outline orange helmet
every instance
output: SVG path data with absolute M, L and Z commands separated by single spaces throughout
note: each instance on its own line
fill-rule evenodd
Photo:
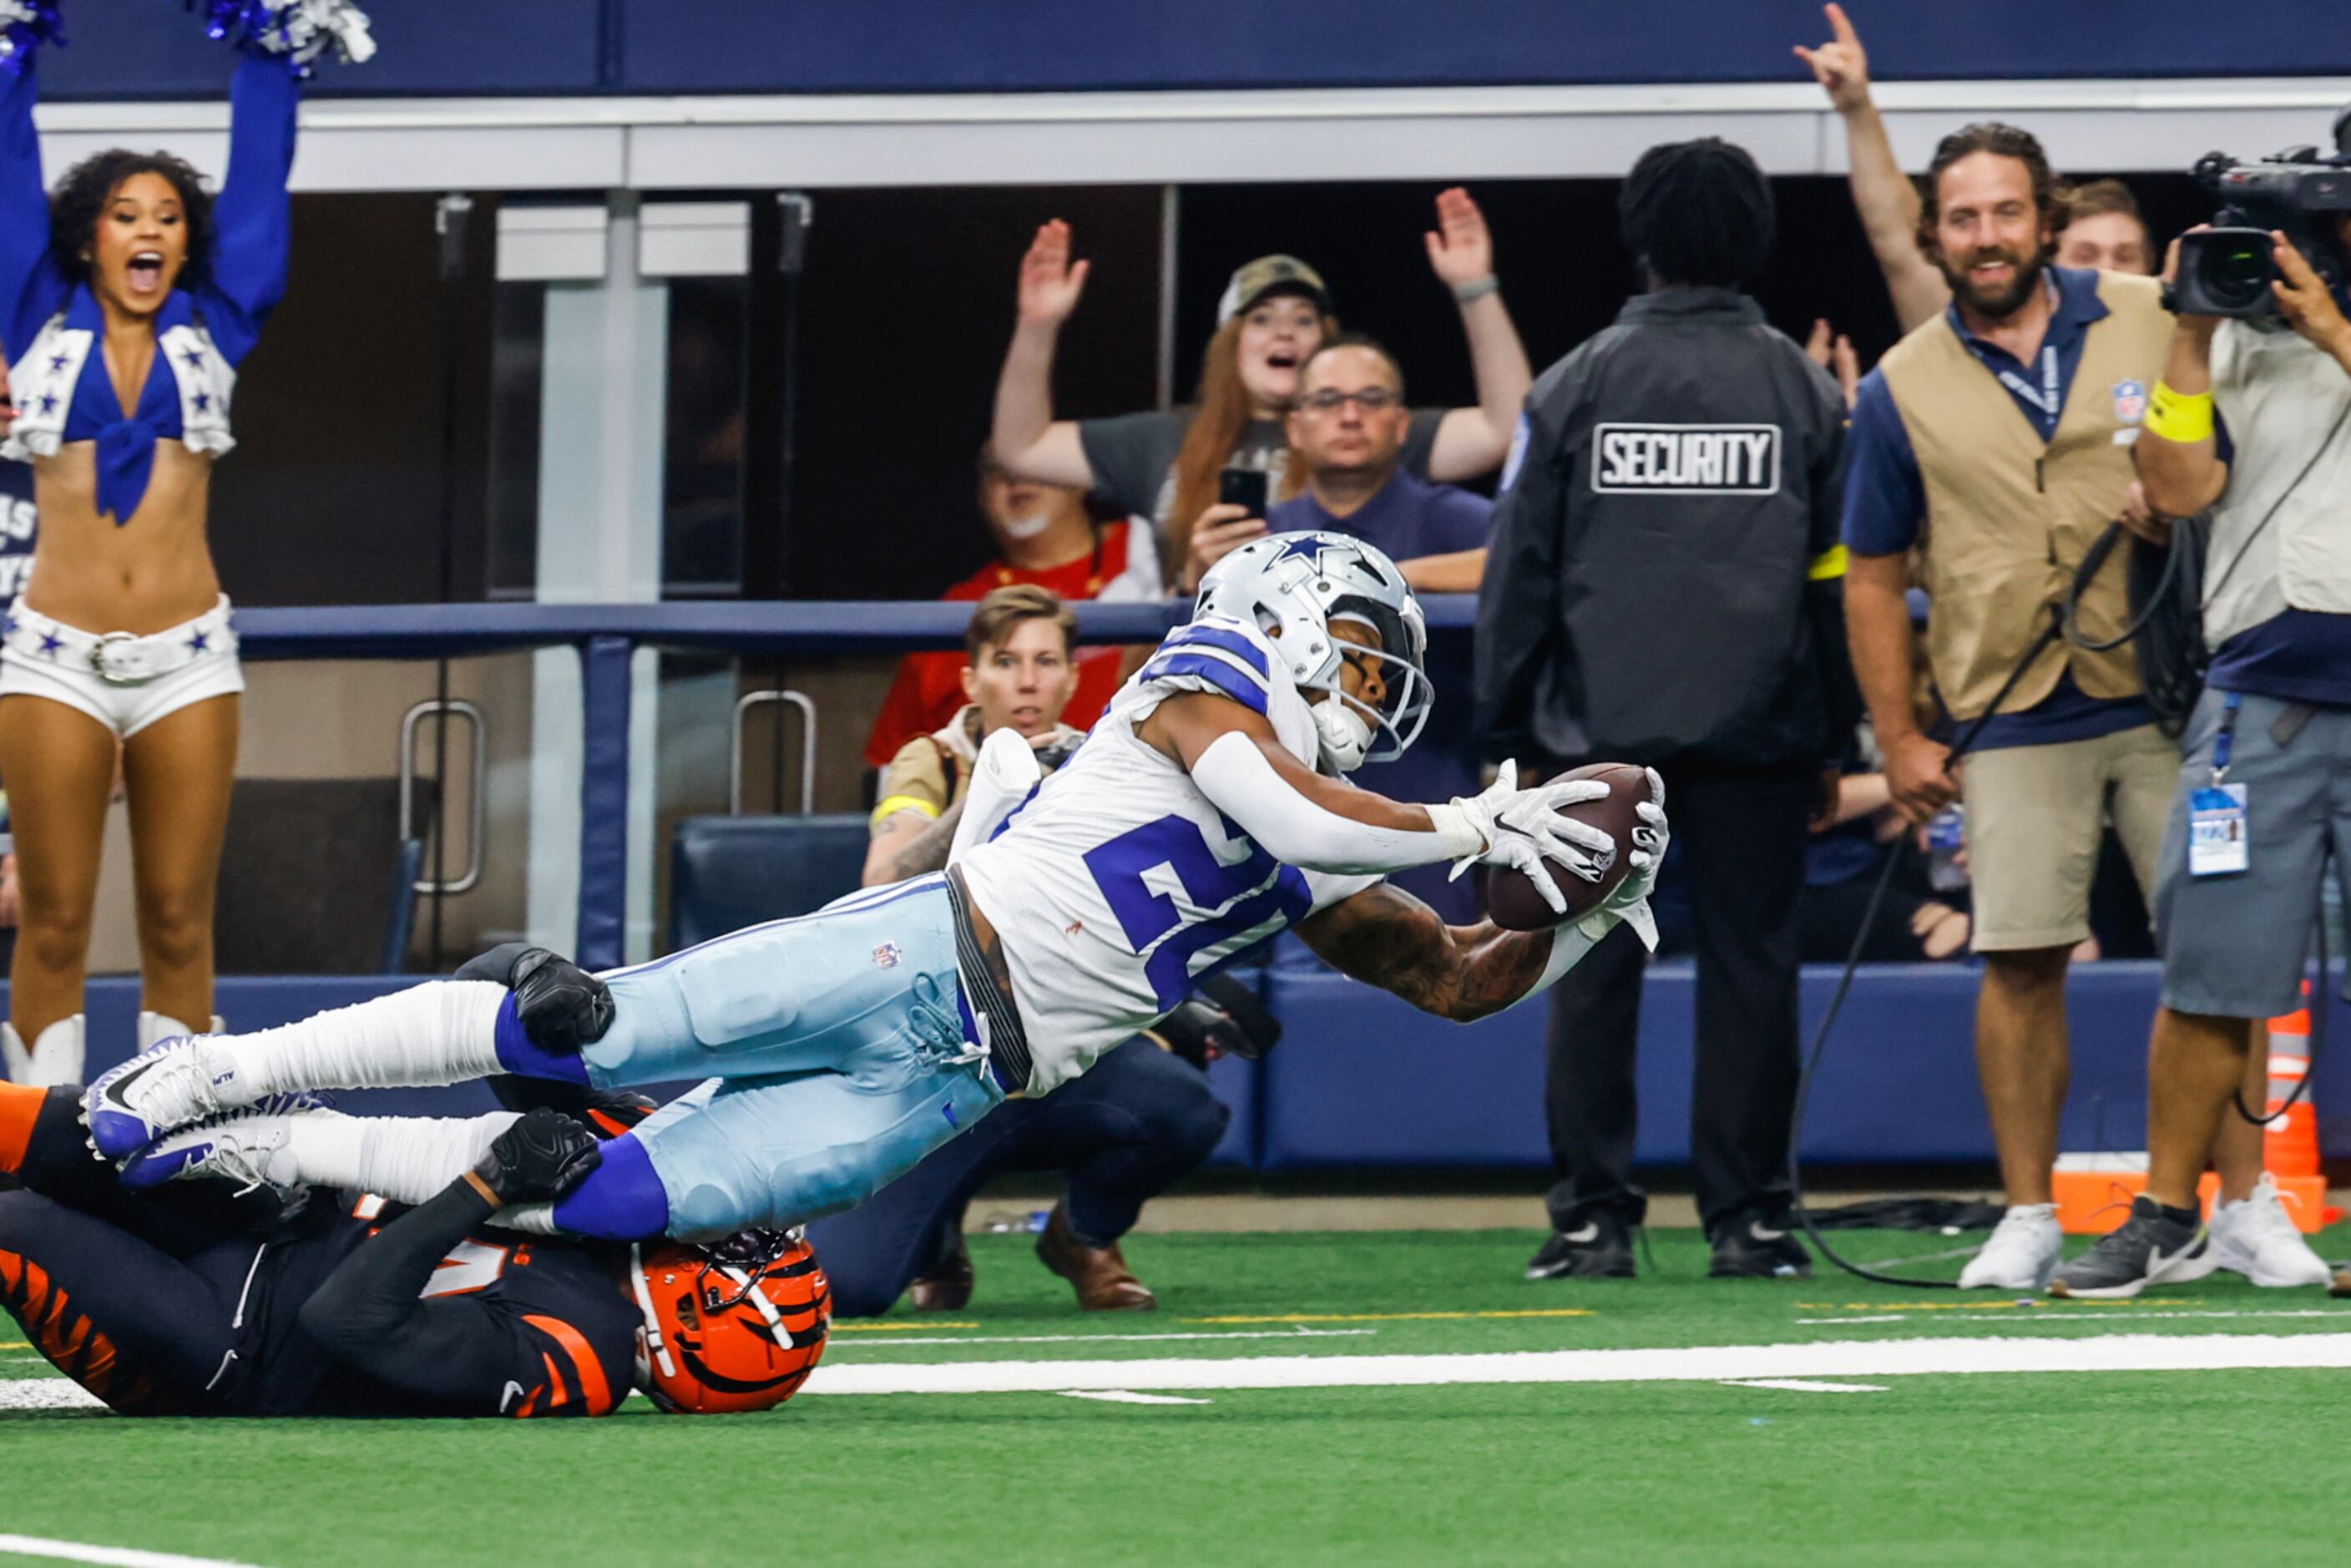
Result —
M 632 1285 L 644 1320 L 652 1401 L 666 1413 L 704 1414 L 760 1411 L 778 1405 L 795 1394 L 821 1357 L 831 1322 L 829 1282 L 801 1230 L 748 1230 L 705 1247 L 664 1242 L 649 1251 L 632 1248 Z

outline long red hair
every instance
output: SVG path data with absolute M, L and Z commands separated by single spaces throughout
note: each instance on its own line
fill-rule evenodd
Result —
M 1203 350 L 1196 413 L 1176 460 L 1174 497 L 1166 521 L 1163 567 L 1169 586 L 1180 582 L 1194 526 L 1201 512 L 1217 501 L 1220 471 L 1226 466 L 1252 417 L 1253 401 L 1239 371 L 1238 343 L 1248 313 L 1240 312 L 1220 325 Z M 1303 486 L 1302 465 L 1287 462 L 1281 488 L 1275 500 L 1291 499 Z M 1326 340 L 1339 330 L 1338 319 L 1326 312 L 1319 316 L 1322 338 Z

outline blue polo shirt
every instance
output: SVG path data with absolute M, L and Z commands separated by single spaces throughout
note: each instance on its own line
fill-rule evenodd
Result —
M 1269 532 L 1332 531 L 1362 539 L 1397 561 L 1484 548 L 1489 544 L 1491 501 L 1451 486 L 1423 482 L 1399 467 L 1369 501 L 1344 517 L 1333 517 L 1309 491 L 1270 508 L 1266 519 Z
M 1901 554 L 1914 544 L 1926 514 L 1926 494 L 1914 447 L 1881 370 L 1874 370 L 1859 385 L 1848 435 L 1843 538 L 1849 550 L 1873 556 Z M 2000 382 L 2044 443 L 2053 437 L 2082 358 L 2089 326 L 2110 313 L 2097 296 L 2095 271 L 2052 267 L 2044 269 L 2054 308 L 2040 351 L 2032 366 L 1970 331 L 1955 305 L 1948 308 L 1947 319 L 1963 344 Z M 2086 739 L 2153 722 L 2153 712 L 2142 698 L 2098 699 L 2083 693 L 2067 672 L 2049 696 L 2028 710 L 1996 716 L 1985 724 L 1974 746 L 1976 750 Z

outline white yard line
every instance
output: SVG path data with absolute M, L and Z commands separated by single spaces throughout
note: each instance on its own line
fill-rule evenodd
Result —
M 1881 1392 L 1888 1392 L 1887 1385 L 1788 1378 L 1727 1379 L 1724 1385 L 1808 1393 L 1839 1394 Z
M 1157 1406 L 1194 1406 L 1213 1403 L 1208 1399 L 1170 1396 L 1145 1394 L 1126 1390 L 1064 1390 L 1061 1396 L 1105 1402 Z
M 0 1553 L 12 1553 L 73 1563 L 109 1565 L 112 1568 L 253 1568 L 249 1563 L 133 1549 L 111 1547 L 9 1534 L 0 1534 Z
M 1218 1341 L 1268 1339 L 1290 1341 L 1311 1337 L 1360 1337 L 1376 1334 L 1374 1329 L 1318 1330 L 1301 1327 L 1290 1330 L 1230 1333 L 1200 1333 L 1070 1334 L 1012 1336 L 952 1336 L 890 1339 L 858 1343 L 856 1349 L 887 1349 L 908 1345 L 962 1345 L 1000 1343 L 1125 1343 L 1176 1341 Z
M 2220 1370 L 2270 1368 L 2351 1368 L 2351 1334 L 2115 1335 L 2103 1338 L 1914 1339 L 1762 1345 L 1420 1355 L 1286 1356 L 1081 1362 L 978 1362 L 941 1364 L 823 1366 L 811 1376 L 804 1391 L 820 1396 L 1066 1391 L 1073 1388 L 1173 1390 L 1727 1380 L 1767 1377 L 1854 1378 L 1921 1375 Z
M 2026 1312 L 1993 1315 L 1955 1316 L 1937 1320 L 1938 1326 L 1994 1326 L 2043 1328 L 2082 1326 L 2088 1323 L 2107 1329 L 2123 1322 L 2193 1320 L 2342 1318 L 2351 1324 L 2351 1313 L 2340 1309 L 2306 1309 L 2186 1311 L 2133 1311 L 2125 1315 L 2108 1312 L 2094 1316 L 2068 1311 Z M 1802 1325 L 1844 1325 L 1896 1322 L 1922 1322 L 1918 1316 L 1899 1313 L 1841 1318 L 1802 1318 L 1792 1321 Z

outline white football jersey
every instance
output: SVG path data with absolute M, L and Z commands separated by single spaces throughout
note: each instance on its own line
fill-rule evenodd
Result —
M 1116 696 L 1069 762 L 1044 781 L 990 841 L 972 848 L 957 863 L 973 900 L 998 933 L 1034 1067 L 1029 1092 L 1041 1093 L 1084 1071 L 1095 1059 L 1177 1006 L 1203 976 L 1316 912 L 1381 880 L 1303 871 L 1276 863 L 1209 801 L 1181 766 L 1135 737 L 1134 728 L 1168 696 L 1187 692 L 1221 693 L 1267 716 L 1284 747 L 1311 768 L 1319 756 L 1315 725 L 1307 703 L 1256 626 L 1214 615 L 1177 627 Z

